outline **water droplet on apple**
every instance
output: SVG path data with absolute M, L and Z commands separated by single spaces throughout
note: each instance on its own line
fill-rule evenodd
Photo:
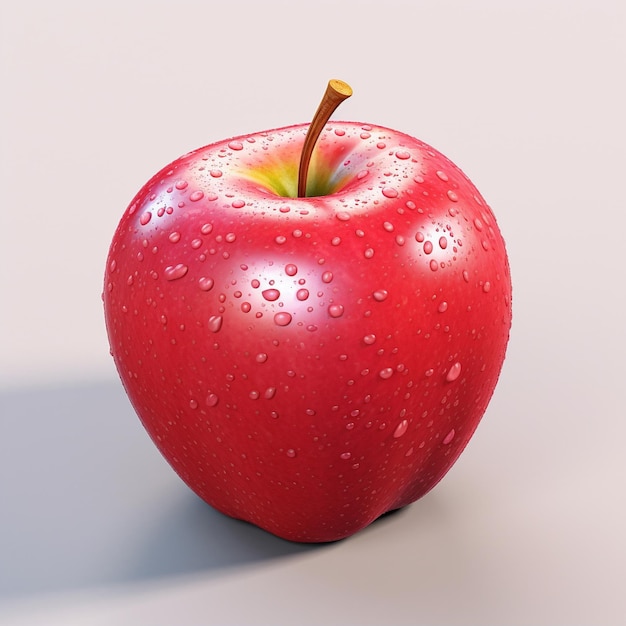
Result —
M 255 361 L 258 363 L 264 363 L 267 361 L 268 357 L 267 353 L 258 353 L 255 357 Z
M 352 456 L 353 455 L 349 452 L 344 452 L 340 454 L 340 459 L 343 460 L 350 460 Z
M 289 276 L 294 276 L 297 274 L 298 270 L 297 266 L 294 264 L 287 264 L 285 267 L 285 273 Z
M 195 399 L 191 399 L 189 402 L 189 407 L 192 409 L 197 409 L 198 405 L 198 403 Z
M 275 243 L 279 245 L 283 245 L 285 242 L 286 244 L 287 238 L 283 235 L 279 235 L 275 237 Z
M 292 320 L 292 315 L 287 312 L 280 312 L 274 315 L 274 323 L 279 326 L 286 326 L 290 324 Z
M 333 318 L 337 318 L 341 317 L 344 313 L 344 308 L 342 305 L 338 304 L 333 304 L 329 305 L 328 310 L 329 315 Z
M 469 283 L 470 280 L 469 273 L 467 270 L 463 270 L 462 274 L 463 280 L 467 283 Z
M 475 227 L 478 231 L 482 231 L 483 229 L 483 225 L 480 219 L 479 218 L 475 218 L 473 221 Z
M 213 288 L 214 284 L 214 280 L 212 278 L 206 277 L 201 277 L 198 282 L 200 289 L 204 291 L 209 291 Z
M 280 291 L 272 288 L 273 289 L 267 289 L 262 292 L 262 295 L 266 301 L 274 301 L 280 298 Z
M 375 291 L 372 295 L 373 295 L 374 300 L 381 302 L 387 299 L 388 295 L 388 291 L 383 289 L 380 289 Z
M 439 245 L 441 249 L 446 249 L 448 244 L 448 241 L 446 237 L 445 236 L 441 236 L 439 240 Z
M 309 292 L 307 289 L 303 288 L 298 290 L 296 294 L 296 298 L 300 301 L 305 301 L 309 296 Z
M 394 438 L 398 438 L 404 435 L 407 431 L 409 423 L 407 419 L 403 419 L 398 425 L 395 429 L 393 435 Z
M 448 303 L 445 301 L 444 301 L 440 303 L 438 307 L 438 312 L 440 313 L 444 313 L 448 308 Z
M 350 220 L 351 216 L 349 212 L 345 211 L 341 211 L 336 213 L 336 218 L 340 221 L 345 221 L 343 222 Z
M 329 271 L 327 271 L 322 274 L 322 282 L 327 283 L 327 284 L 333 281 L 333 273 Z
M 220 331 L 223 323 L 223 317 L 220 315 L 214 315 L 209 318 L 208 323 L 208 329 L 212 332 L 216 333 Z
M 367 345 L 371 345 L 375 343 L 376 339 L 376 335 L 372 333 L 371 334 L 365 335 L 363 338 L 364 343 Z
M 240 307 L 242 311 L 242 312 L 246 313 L 250 312 L 251 308 L 251 304 L 248 302 L 243 302 Z
M 181 234 L 178 232 L 174 231 L 168 236 L 168 240 L 172 243 L 177 243 L 179 242 L 181 238 Z
M 488 281 L 486 281 L 483 285 L 483 291 L 484 293 L 488 293 L 491 289 L 491 283 Z
M 429 240 L 424 242 L 423 249 L 425 254 L 431 254 L 433 250 L 433 246 L 432 242 Z
M 203 235 L 207 235 L 211 233 L 213 229 L 213 228 L 212 224 L 208 223 L 207 223 L 202 226 L 200 230 Z
M 386 220 L 383 224 L 383 226 L 384 230 L 388 232 L 392 232 L 394 231 L 394 227 L 392 223 L 387 221 Z
M 449 179 L 446 173 L 440 170 L 436 171 L 436 174 L 442 181 L 447 182 Z
M 200 200 L 204 197 L 204 192 L 200 190 L 196 190 L 189 195 L 189 200 L 193 202 L 196 202 Z
M 215 407 L 218 403 L 219 400 L 218 396 L 214 393 L 209 393 L 206 398 L 205 402 L 207 406 L 211 407 Z
M 429 264 L 431 271 L 437 271 L 439 267 L 437 261 L 433 260 L 431 260 Z
M 297 455 L 296 451 L 293 449 L 291 448 L 286 451 L 286 456 L 290 458 L 295 458 Z
M 380 378 L 384 379 L 388 379 L 392 376 L 394 372 L 393 368 L 389 367 L 379 370 L 379 374 Z
M 180 190 L 184 190 L 188 185 L 188 183 L 184 180 L 178 180 L 175 185 L 176 189 Z
M 152 216 L 151 212 L 144 212 L 140 217 L 140 224 L 143 226 L 147 225 L 150 221 Z
M 185 276 L 188 271 L 188 267 L 184 264 L 180 263 L 173 266 L 169 266 L 165 268 L 164 272 L 164 276 L 166 280 L 171 281 L 179 279 Z
M 425 237 L 423 233 L 424 232 L 418 231 L 415 235 L 415 240 L 420 243 L 423 242 L 424 242 Z
M 453 427 L 444 438 L 442 442 L 445 446 L 451 443 L 455 436 L 455 430 Z
M 222 171 L 218 169 L 214 169 L 210 170 L 210 176 L 214 178 L 218 178 L 222 176 Z
M 453 190 L 448 190 L 447 193 L 448 198 L 452 201 L 455 202 L 459 201 L 458 200 L 458 195 Z
M 452 382 L 458 379 L 461 373 L 462 368 L 460 362 L 455 362 L 451 367 L 448 372 L 446 376 L 446 381 Z
M 263 395 L 264 399 L 271 399 L 275 396 L 276 392 L 276 388 L 274 387 L 269 387 L 265 390 Z
M 243 144 L 239 141 L 235 140 L 228 142 L 228 147 L 233 150 L 238 151 L 242 150 L 243 148 Z
M 405 160 L 410 159 L 411 155 L 408 151 L 404 150 L 397 150 L 395 154 L 396 157 L 401 160 Z
M 387 198 L 392 199 L 397 197 L 399 192 L 395 189 L 390 187 L 384 187 L 382 190 L 382 194 Z
M 373 257 L 376 251 L 372 248 L 367 248 L 364 252 L 364 257 L 368 259 L 374 258 Z
M 237 209 L 241 208 L 245 206 L 245 202 L 243 200 L 237 199 L 231 203 L 231 205 L 232 207 Z

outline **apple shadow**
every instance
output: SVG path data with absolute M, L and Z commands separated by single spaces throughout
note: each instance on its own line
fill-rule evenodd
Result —
M 135 583 L 198 573 L 217 576 L 229 569 L 307 553 L 327 545 L 298 544 L 280 539 L 252 525 L 222 515 L 194 495 L 172 471 L 146 435 L 119 382 L 113 381 L 72 387 L 8 391 L 0 392 L 0 412 L 3 432 L 0 447 L 0 602 L 27 596 Z

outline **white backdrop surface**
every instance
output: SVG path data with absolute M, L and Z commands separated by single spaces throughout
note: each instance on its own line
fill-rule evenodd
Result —
M 624 289 L 626 50 L 626 9 L 620 0 L 523 2 L 389 0 L 178 2 L 83 3 L 61 1 L 4 3 L 0 9 L 1 85 L 0 372 L 0 624 L 23 625 L 295 624 L 616 625 L 626 623 L 626 454 Z M 153 448 L 125 398 L 108 352 L 100 297 L 105 258 L 114 228 L 135 192 L 157 170 L 188 150 L 231 136 L 309 120 L 330 77 L 347 80 L 356 92 L 335 117 L 385 125 L 421 138 L 446 154 L 470 176 L 494 209 L 510 254 L 514 289 L 512 338 L 499 386 L 475 438 L 443 482 L 423 500 L 341 543 L 313 548 L 288 543 L 214 513 L 187 490 Z

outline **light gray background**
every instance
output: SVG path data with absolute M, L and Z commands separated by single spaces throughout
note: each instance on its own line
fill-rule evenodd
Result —
M 626 440 L 624 295 L 626 18 L 622 0 L 531 0 L 526 2 L 385 0 L 277 2 L 160 2 L 86 3 L 60 1 L 3 3 L 0 12 L 1 80 L 0 389 L 0 624 L 23 625 L 297 624 L 612 625 L 626 624 Z M 329 77 L 347 80 L 356 92 L 335 117 L 389 125 L 431 143 L 463 167 L 492 205 L 508 244 L 514 283 L 514 322 L 508 357 L 493 401 L 473 441 L 445 480 L 428 497 L 346 541 L 322 547 L 297 546 L 221 516 L 199 502 L 173 474 L 143 432 L 118 383 L 104 333 L 100 296 L 105 257 L 114 228 L 135 191 L 158 169 L 188 150 L 237 134 L 309 120 Z

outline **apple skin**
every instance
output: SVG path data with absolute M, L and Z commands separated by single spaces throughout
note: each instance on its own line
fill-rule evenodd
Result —
M 189 153 L 161 170 L 140 190 L 121 219 L 109 251 L 103 292 L 106 326 L 115 363 L 132 405 L 161 453 L 190 488 L 222 513 L 255 524 L 280 537 L 299 542 L 328 542 L 352 535 L 386 512 L 408 505 L 424 495 L 442 479 L 468 443 L 487 407 L 502 368 L 511 325 L 511 280 L 505 245 L 491 210 L 469 179 L 449 159 L 417 139 L 387 128 L 353 122 L 330 122 L 321 134 L 312 160 L 306 198 L 296 198 L 298 160 L 308 125 L 303 124 L 227 140 Z

